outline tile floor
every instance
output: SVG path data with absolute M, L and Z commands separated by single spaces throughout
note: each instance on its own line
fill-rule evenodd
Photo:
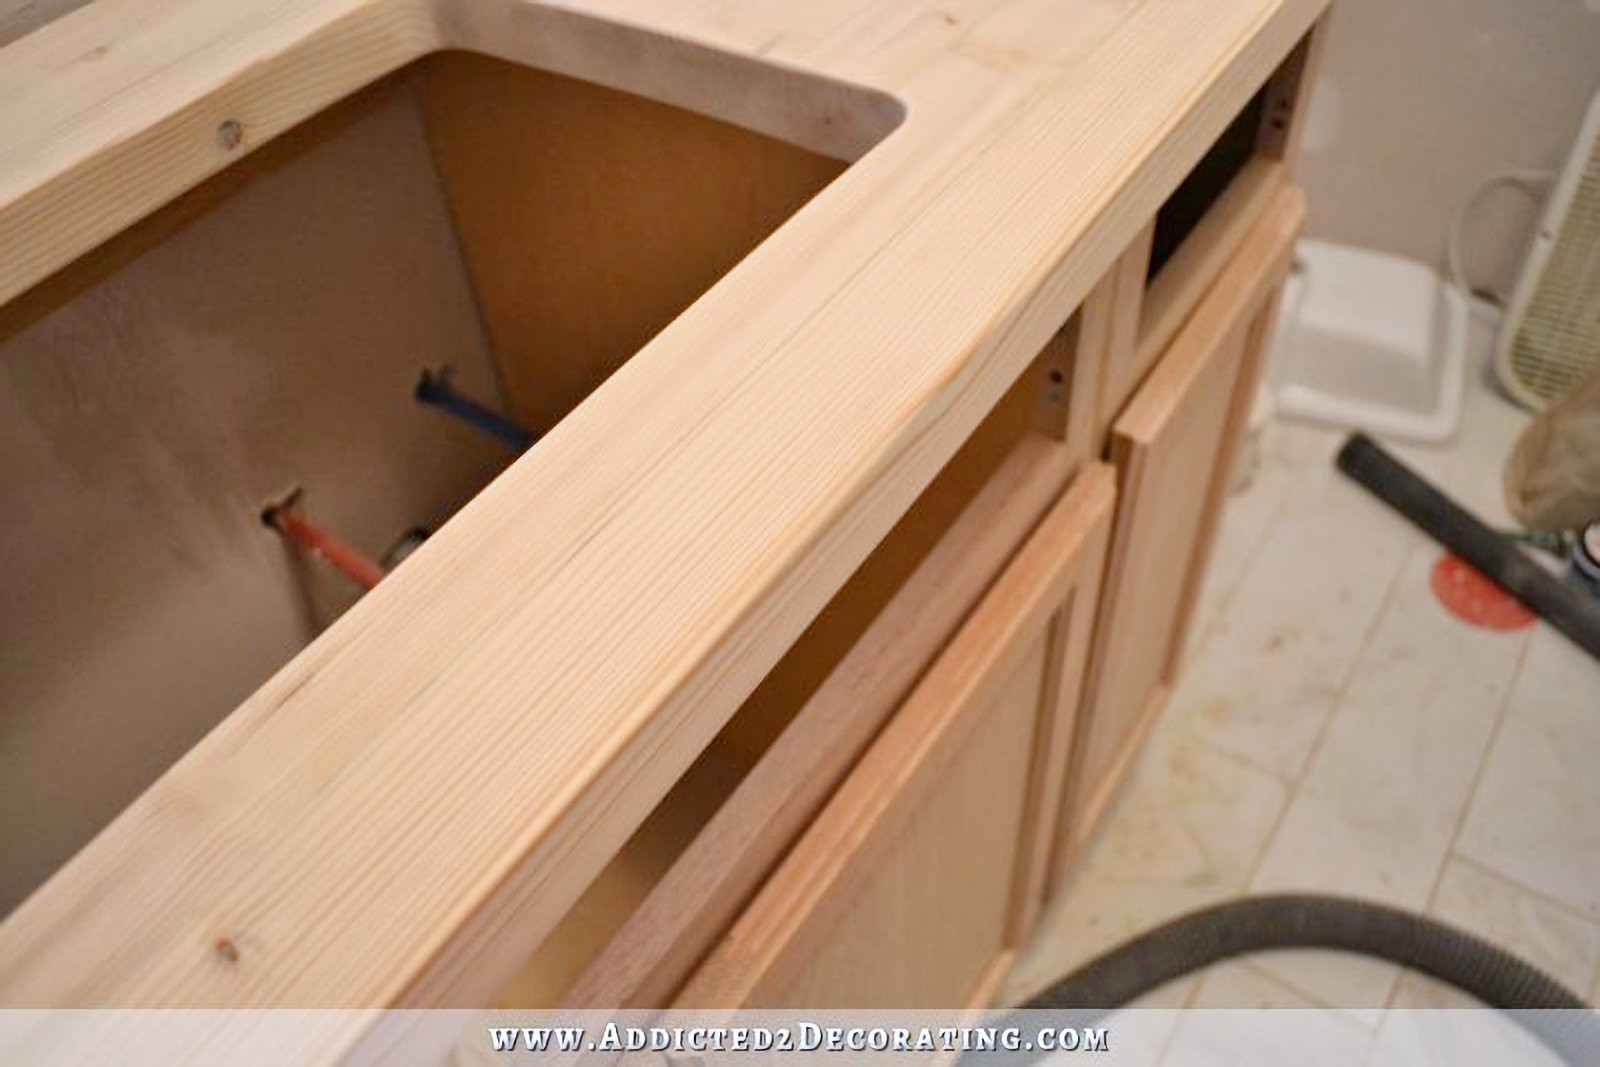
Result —
M 1429 913 L 1496 941 L 1542 967 L 1581 995 L 1600 1002 L 1600 666 L 1544 624 L 1510 633 L 1474 629 L 1445 612 L 1428 587 L 1437 546 L 1334 469 L 1342 432 L 1275 422 L 1262 433 L 1260 470 L 1228 506 L 1181 680 L 1128 782 L 1012 976 L 1005 997 L 1015 1003 L 1111 945 L 1185 911 L 1255 891 L 1316 890 L 1353 895 Z M 1286 951 L 1234 962 L 1156 992 L 1146 1002 L 1161 1006 L 1341 1008 L 1333 1046 L 1375 1038 L 1383 1006 L 1470 1004 L 1452 990 L 1382 963 L 1330 953 Z M 1527 417 L 1474 380 L 1456 439 L 1446 447 L 1394 446 L 1397 453 L 1491 523 L 1509 523 L 1500 494 L 1500 464 Z M 1490 325 L 1479 321 L 1474 365 L 1481 365 Z

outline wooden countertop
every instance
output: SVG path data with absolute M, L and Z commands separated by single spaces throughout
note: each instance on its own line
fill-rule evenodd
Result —
M 420 550 L 431 566 L 403 568 L 277 674 L 0 927 L 0 1005 L 368 1006 L 486 1002 L 950 455 L 1322 10 L 1326 0 L 737 0 L 572 0 L 559 6 L 515 0 L 100 0 L 0 52 L 0 299 L 9 299 L 262 142 L 391 70 L 441 47 L 474 49 L 657 96 L 838 152 L 854 152 L 903 105 L 904 121 L 658 337 Z M 739 90 L 752 58 L 879 91 L 877 97 L 841 92 L 838 105 Z M 217 133 L 231 119 L 243 144 Z

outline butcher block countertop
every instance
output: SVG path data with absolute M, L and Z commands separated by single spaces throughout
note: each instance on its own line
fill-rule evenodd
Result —
M 258 145 L 393 70 L 441 48 L 479 51 L 667 100 L 856 161 L 435 535 L 415 557 L 284 667 L 0 927 L 0 1006 L 382 1006 L 486 1003 L 963 441 L 1316 18 L 1325 0 L 433 0 L 99 0 L 0 51 L 0 299 L 8 301 Z

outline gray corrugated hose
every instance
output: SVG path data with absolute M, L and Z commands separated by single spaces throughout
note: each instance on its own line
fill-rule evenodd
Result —
M 1425 916 L 1358 900 L 1318 895 L 1277 895 L 1246 898 L 1191 913 L 1138 936 L 1073 972 L 1024 1005 L 1024 1009 L 1085 1010 L 1096 1016 L 1126 1004 L 1169 981 L 1224 960 L 1266 950 L 1308 948 L 1340 950 L 1391 961 L 1455 986 L 1491 1007 L 1502 1009 L 1572 1064 L 1600 1064 L 1600 1022 L 1583 1000 L 1530 964 L 1485 940 Z

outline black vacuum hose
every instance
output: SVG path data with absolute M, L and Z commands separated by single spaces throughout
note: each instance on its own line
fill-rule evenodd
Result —
M 1410 470 L 1364 434 L 1351 435 L 1336 458 L 1338 468 L 1402 514 L 1440 544 L 1484 574 L 1591 655 L 1600 660 L 1600 599 L 1562 582 L 1526 556 L 1505 537 L 1497 533 Z
M 1366 902 L 1317 894 L 1250 897 L 1184 915 L 1137 937 L 1077 970 L 1025 1004 L 1026 1009 L 1116 1008 L 1173 979 L 1225 959 L 1269 949 L 1320 948 L 1341 950 L 1392 961 L 1451 984 L 1490 1006 L 1508 1009 L 1584 1009 L 1587 1004 L 1536 968 L 1488 942 L 1430 918 Z
M 1489 1006 L 1503 1009 L 1570 1063 L 1600 1063 L 1600 1024 L 1583 1000 L 1533 966 L 1489 942 L 1431 918 L 1367 902 L 1323 895 L 1277 895 L 1245 898 L 1191 913 L 1144 933 L 1083 966 L 1025 1004 L 1024 1009 L 1087 1011 L 1092 1017 L 1125 1005 L 1171 980 L 1234 957 L 1267 950 L 1305 948 L 1341 950 L 1395 962 L 1459 988 Z

